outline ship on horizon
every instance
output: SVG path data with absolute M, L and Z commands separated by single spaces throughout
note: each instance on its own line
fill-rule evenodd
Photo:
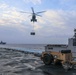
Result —
M 6 42 L 1 41 L 0 44 L 2 45 L 6 44 Z

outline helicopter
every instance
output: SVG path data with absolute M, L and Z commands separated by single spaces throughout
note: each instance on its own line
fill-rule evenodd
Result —
M 42 13 L 46 11 L 36 12 L 35 14 L 33 7 L 31 7 L 32 11 L 32 17 L 31 22 L 34 22 L 32 23 L 37 22 L 36 16 L 40 16 L 40 17 L 42 16 L 38 14 Z
M 38 14 L 42 13 L 46 11 L 36 12 L 35 14 L 34 9 L 35 8 L 31 7 L 32 13 L 26 12 L 21 11 L 21 13 L 25 13 L 32 14 L 28 16 L 32 16 L 31 20 L 30 21 L 34 23 L 35 22 L 37 22 L 36 16 L 40 16 L 40 17 L 42 16 Z

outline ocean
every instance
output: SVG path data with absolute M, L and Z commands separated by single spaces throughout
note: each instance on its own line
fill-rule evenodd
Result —
M 5 48 L 9 48 L 19 50 L 31 52 L 41 53 L 46 50 L 45 49 L 46 44 L 7 44 L 5 45 L 0 45 L 0 47 Z
M 45 46 L 48 44 L 7 44 L 3 45 L 0 45 L 0 48 L 8 48 L 18 50 L 27 51 L 28 52 L 41 53 L 44 51 L 45 51 Z M 76 57 L 76 52 L 71 52 L 73 53 L 73 57 Z

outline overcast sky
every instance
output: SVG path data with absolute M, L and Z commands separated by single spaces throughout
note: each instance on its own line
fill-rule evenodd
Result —
M 53 44 L 66 44 L 68 43 L 68 39 L 70 36 L 70 38 L 72 37 L 74 33 L 73 32 L 74 28 L 76 28 L 76 0 L 0 0 L 0 40 L 4 41 L 8 43 L 15 43 L 22 44 L 20 43 L 31 44 L 50 44 L 48 43 Z M 37 17 L 37 23 L 34 23 L 34 30 L 36 34 L 35 36 L 30 35 L 30 32 L 34 31 L 33 30 L 33 24 L 30 20 L 31 18 L 32 17 L 28 15 L 30 14 L 24 13 L 19 12 L 21 11 L 30 12 L 31 14 L 32 10 L 31 12 L 31 7 L 33 7 L 36 13 L 37 12 L 42 11 L 46 11 L 45 13 L 39 14 L 43 16 L 41 17 Z

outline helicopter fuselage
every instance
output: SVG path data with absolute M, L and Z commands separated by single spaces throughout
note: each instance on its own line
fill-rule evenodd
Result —
M 36 15 L 34 12 L 32 16 L 31 22 L 34 21 L 32 22 L 37 22 Z

